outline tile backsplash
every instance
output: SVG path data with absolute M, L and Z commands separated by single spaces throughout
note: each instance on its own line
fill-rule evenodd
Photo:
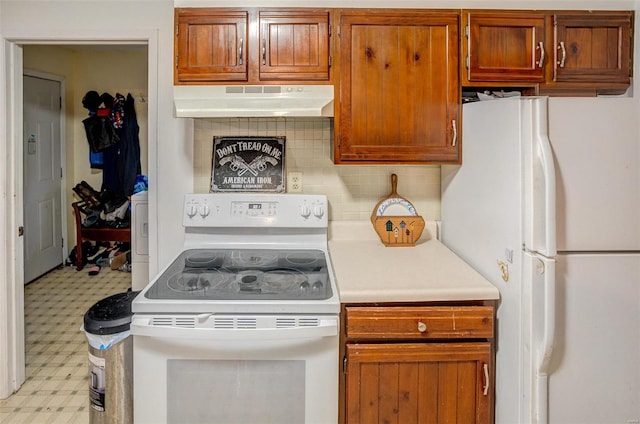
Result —
M 333 136 L 333 120 L 329 118 L 217 118 L 212 119 L 195 119 L 194 148 L 194 193 L 206 193 L 210 191 L 213 141 L 213 136 L 286 136 L 285 166 L 287 172 L 302 172 L 303 193 L 327 195 L 329 203 L 329 220 L 368 220 L 374 207 L 379 200 L 391 192 L 390 174 L 398 174 L 398 193 L 413 203 L 419 213 L 427 220 L 440 220 L 440 166 L 410 165 L 335 165 L 332 160 L 331 151 Z

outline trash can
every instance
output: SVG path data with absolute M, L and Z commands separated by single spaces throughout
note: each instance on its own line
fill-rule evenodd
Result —
M 88 339 L 89 375 L 90 424 L 124 424 L 133 423 L 133 365 L 132 338 L 129 331 L 132 316 L 131 307 L 131 302 L 139 292 L 128 291 L 107 297 L 97 302 L 85 313 L 83 328 Z

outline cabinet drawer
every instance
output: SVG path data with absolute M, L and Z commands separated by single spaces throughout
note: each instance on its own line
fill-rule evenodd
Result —
M 346 307 L 346 338 L 351 339 L 403 339 L 408 340 L 429 339 L 464 338 L 493 338 L 494 320 L 493 306 L 466 306 L 462 307 L 436 306 L 412 307 L 368 307 Z

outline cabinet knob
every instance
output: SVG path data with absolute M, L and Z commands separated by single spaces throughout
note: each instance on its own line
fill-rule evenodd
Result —
M 425 323 L 420 321 L 419 323 L 418 321 L 418 331 L 422 333 L 426 332 L 427 328 L 426 324 Z

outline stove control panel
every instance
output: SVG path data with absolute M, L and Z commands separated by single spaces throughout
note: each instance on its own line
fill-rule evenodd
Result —
M 328 224 L 328 203 L 325 195 L 249 193 L 212 193 L 210 194 L 189 194 L 185 196 L 183 219 L 183 226 L 188 227 L 262 227 L 285 228 L 325 228 Z

